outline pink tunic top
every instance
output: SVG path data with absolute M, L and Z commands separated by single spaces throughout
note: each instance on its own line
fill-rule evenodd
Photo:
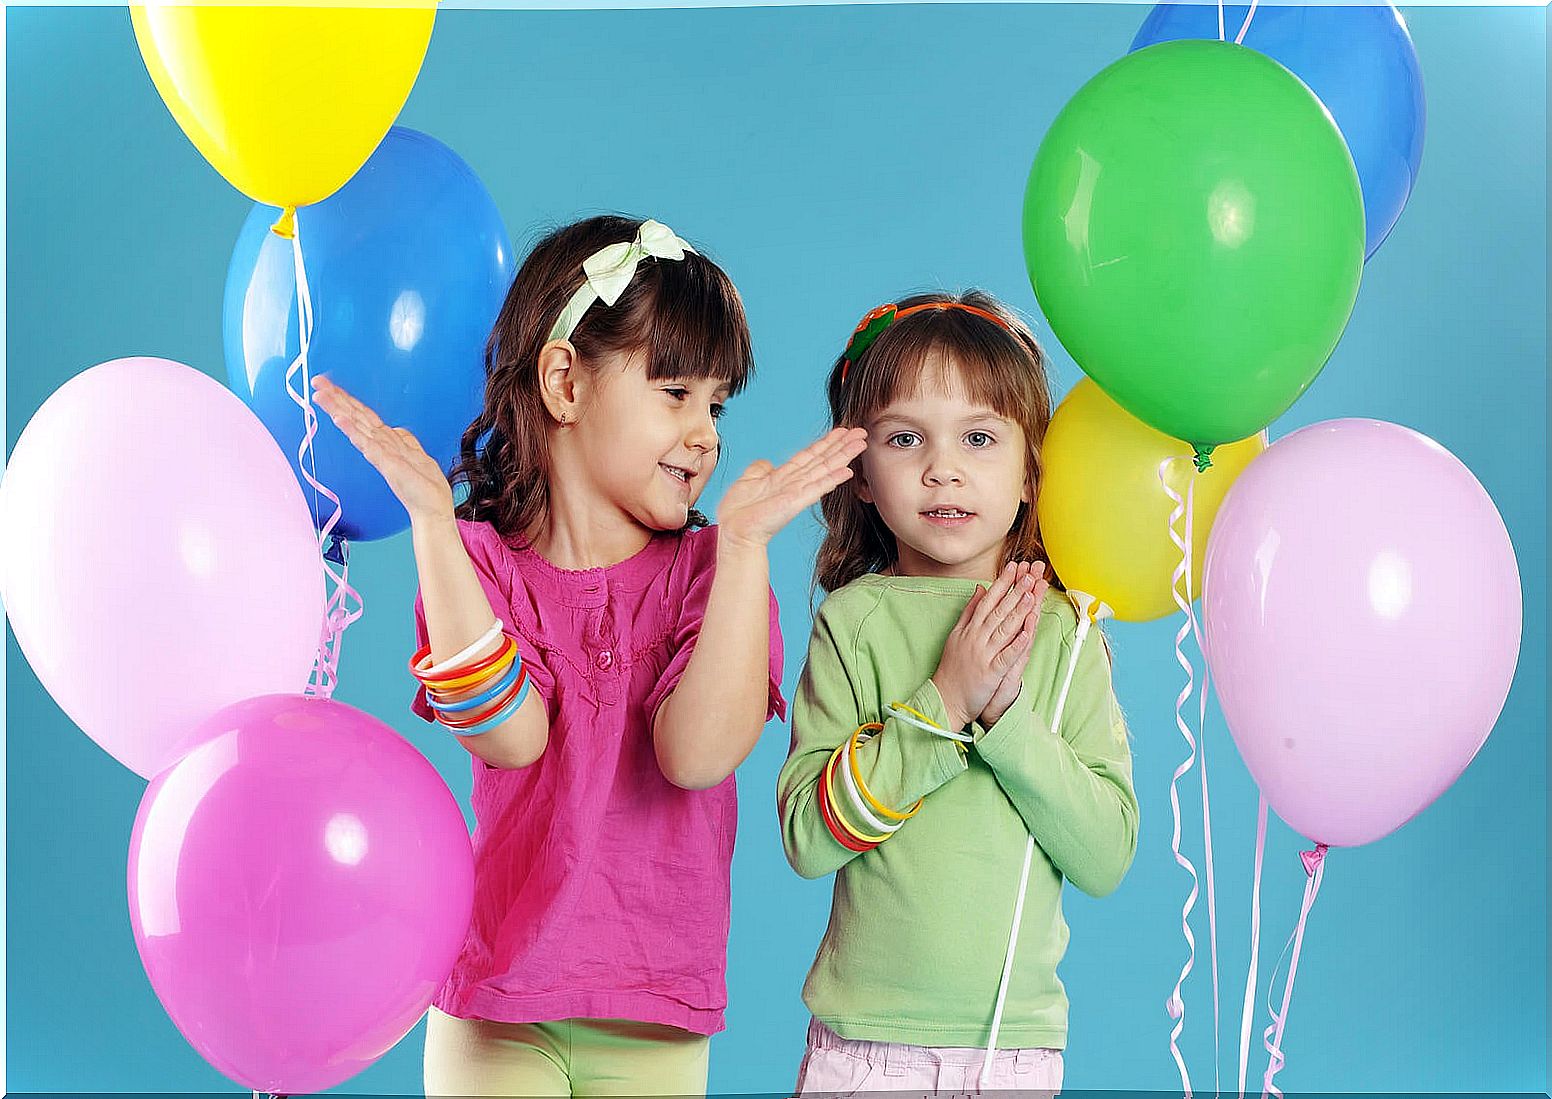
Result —
M 578 1017 L 664 1023 L 707 1036 L 723 1029 L 730 904 L 729 874 L 737 821 L 735 778 L 700 792 L 670 784 L 656 762 L 650 727 L 657 708 L 681 679 L 697 640 L 715 568 L 716 528 L 655 536 L 636 556 L 610 567 L 571 571 L 554 567 L 521 541 L 506 543 L 488 523 L 459 521 L 460 533 L 496 615 L 516 637 L 534 689 L 548 703 L 550 738 L 541 760 L 524 769 L 502 771 L 473 758 L 475 898 L 472 922 L 458 962 L 435 1003 L 451 1015 L 507 1022 L 536 1022 Z M 771 601 L 768 716 L 786 714 L 781 692 L 782 646 L 774 594 Z M 416 596 L 417 643 L 427 641 L 423 605 Z M 411 707 L 423 718 L 433 719 L 422 689 Z

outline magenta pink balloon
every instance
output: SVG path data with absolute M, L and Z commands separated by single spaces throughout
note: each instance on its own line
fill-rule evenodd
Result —
M 133 828 L 128 861 L 128 897 L 134 937 L 152 986 L 180 1032 L 214 1067 L 245 1088 L 289 1096 L 324 1091 L 364 1069 L 398 1042 L 421 1017 L 454 964 L 471 918 L 474 861 L 464 818 L 452 794 L 431 764 L 387 725 L 341 702 L 273 694 L 226 707 L 202 727 L 201 744 L 148 785 Z
M 1205 557 L 1203 607 L 1207 657 L 1233 740 L 1272 808 L 1298 833 L 1329 846 L 1356 846 L 1386 836 L 1422 811 L 1459 777 L 1489 735 L 1502 709 L 1514 675 L 1522 629 L 1521 583 L 1509 534 L 1491 498 L 1468 469 L 1438 443 L 1410 429 L 1377 420 L 1345 419 L 1308 426 L 1274 443 L 1241 474 L 1218 513 Z
M 163 359 L 131 358 L 102 363 L 71 378 L 45 401 L 21 433 L 0 488 L 0 589 L 19 644 L 41 682 L 72 721 L 120 762 L 149 779 L 189 748 L 192 729 L 222 706 L 259 694 L 304 690 L 316 655 L 324 608 L 323 574 L 309 508 L 287 461 L 259 419 L 225 386 L 195 369 Z

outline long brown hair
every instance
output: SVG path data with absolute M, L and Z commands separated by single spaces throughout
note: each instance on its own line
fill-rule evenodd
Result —
M 456 510 L 460 518 L 490 522 L 505 539 L 527 535 L 548 513 L 550 465 L 547 441 L 551 420 L 540 393 L 538 357 L 559 314 L 584 279 L 583 262 L 602 247 L 633 240 L 642 221 L 618 216 L 597 216 L 557 229 L 541 239 L 519 269 L 486 343 L 484 407 L 462 436 L 459 459 L 449 476 L 455 488 L 467 485 L 468 493 Z M 592 369 L 608 355 L 646 351 L 648 378 L 715 379 L 729 383 L 731 396 L 744 388 L 753 370 L 751 342 L 743 305 L 730 279 L 712 260 L 688 251 L 682 261 L 644 259 L 614 306 L 598 302 L 588 310 L 570 338 L 582 367 Z
M 899 310 L 926 303 L 958 303 L 996 314 L 1003 325 L 961 309 L 927 309 L 891 323 L 854 363 L 839 357 L 830 373 L 827 388 L 832 427 L 858 426 L 892 402 L 914 392 L 929 361 L 941 357 L 953 361 L 971 399 L 1020 424 L 1027 443 L 1026 471 L 1031 485 L 1038 490 L 1043 440 L 1053 410 L 1043 351 L 1028 327 L 1013 312 L 985 292 L 972 290 L 959 297 L 940 293 L 922 294 L 899 300 Z M 897 542 L 873 506 L 859 499 L 852 481 L 839 486 L 820 501 L 825 532 L 816 560 L 815 583 L 826 592 L 833 592 L 861 576 L 891 567 L 898 557 Z M 1033 505 L 1022 505 L 1005 543 L 1004 560 L 1047 560 Z M 1053 587 L 1061 584 L 1047 564 Z

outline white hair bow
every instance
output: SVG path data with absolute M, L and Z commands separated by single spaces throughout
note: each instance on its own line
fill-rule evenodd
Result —
M 695 250 L 666 226 L 654 220 L 647 220 L 641 224 L 634 240 L 605 246 L 586 259 L 583 264 L 585 279 L 558 316 L 549 336 L 550 340 L 569 339 L 584 315 L 595 301 L 601 300 L 608 306 L 614 305 L 630 283 L 641 261 L 648 257 L 679 261 Z

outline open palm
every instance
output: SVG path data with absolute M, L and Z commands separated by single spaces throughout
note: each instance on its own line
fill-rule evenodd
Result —
M 412 517 L 453 513 L 453 496 L 446 475 L 437 461 L 429 455 L 409 430 L 389 426 L 369 407 L 324 377 L 316 377 L 314 381 L 314 400 L 330 417 L 369 463 L 379 472 Z
M 788 522 L 852 476 L 851 464 L 866 447 L 866 431 L 860 428 L 836 428 L 807 447 L 778 468 L 764 460 L 754 462 L 726 491 L 716 511 L 722 540 L 764 546 Z

